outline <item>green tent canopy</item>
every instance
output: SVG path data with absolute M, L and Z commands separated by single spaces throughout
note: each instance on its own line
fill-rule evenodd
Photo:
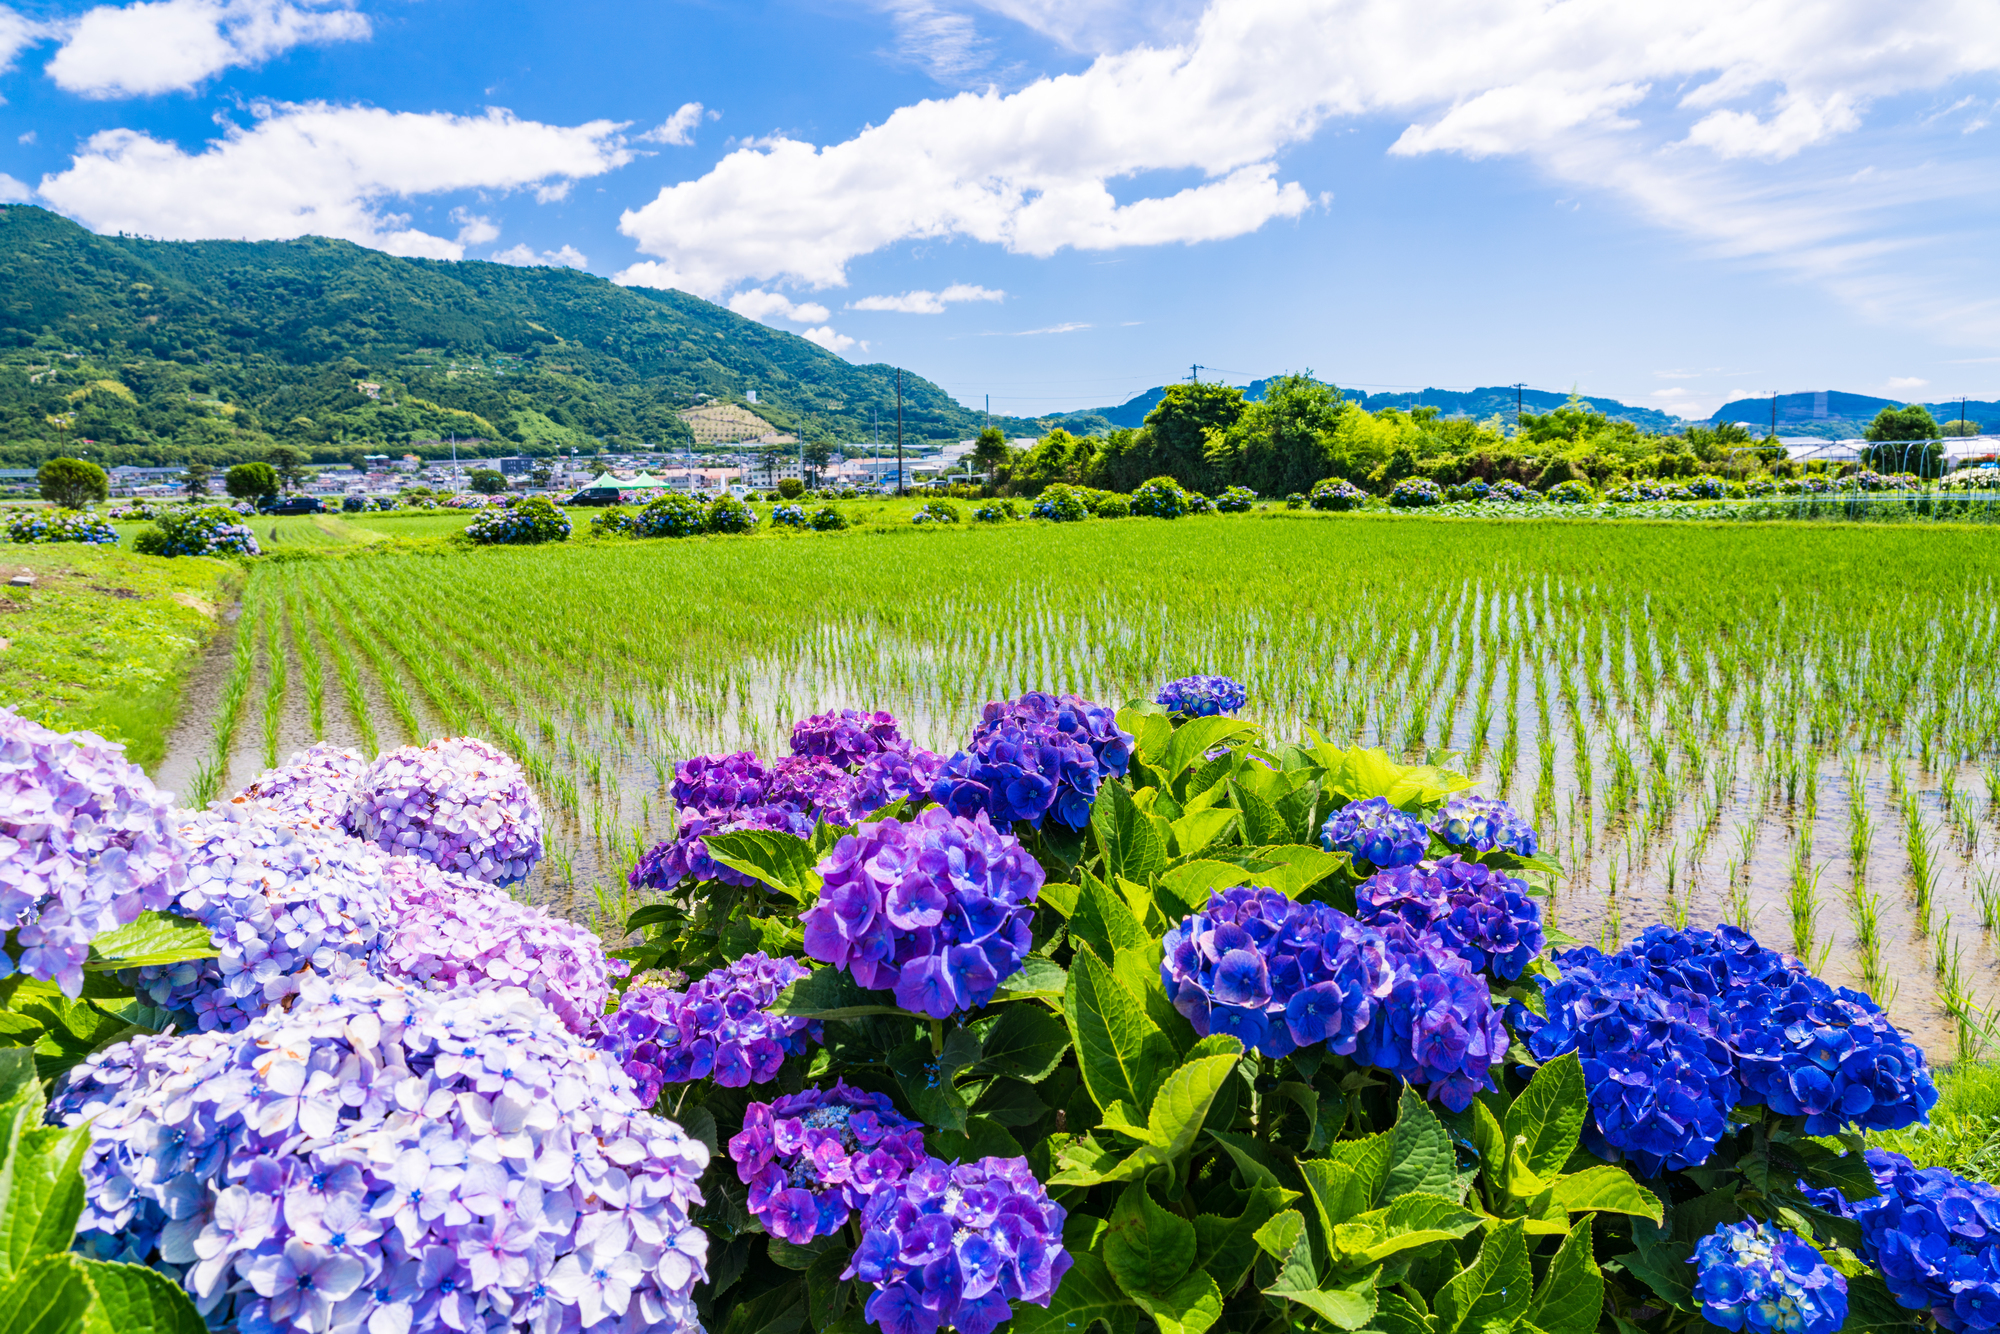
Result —
M 607 473 L 587 484 L 587 489 L 614 488 L 622 491 L 660 489 L 664 489 L 668 483 L 643 473 L 630 478 L 619 478 Z

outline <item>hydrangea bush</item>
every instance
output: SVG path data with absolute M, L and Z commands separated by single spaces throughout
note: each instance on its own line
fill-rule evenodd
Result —
M 1391 506 L 1399 508 L 1417 508 L 1434 506 L 1444 503 L 1444 494 L 1436 482 L 1428 478 L 1417 477 L 1405 479 L 1396 483 L 1389 494 L 1388 501 Z
M 94 513 L 58 509 L 50 511 L 27 511 L 16 515 L 9 520 L 6 530 L 9 540 L 16 543 L 81 543 L 95 545 L 117 545 L 118 535 L 108 522 Z
M 546 497 L 532 496 L 504 508 L 485 508 L 473 518 L 464 531 L 465 538 L 476 544 L 537 544 L 566 540 L 572 533 L 572 521 Z
M 699 502 L 689 496 L 678 494 L 665 494 L 647 503 L 632 518 L 629 531 L 635 537 L 686 537 L 700 534 L 706 527 L 706 517 Z
M 255 513 L 245 502 L 237 509 L 219 505 L 172 509 L 161 513 L 153 523 L 135 536 L 133 546 L 138 553 L 166 557 L 197 556 L 260 555 L 261 550 L 252 527 L 241 519 Z
M 1129 498 L 1130 513 L 1135 516 L 1175 519 L 1189 513 L 1189 500 L 1187 492 L 1172 477 L 1156 477 L 1145 482 L 1134 489 Z
M 544 852 L 541 812 L 519 764 L 490 744 L 474 738 L 442 738 L 421 746 L 407 746 L 378 757 L 359 777 L 350 796 L 344 823 L 350 832 L 391 852 L 418 856 L 441 868 L 502 886 L 523 880 Z
M 1195 675 L 1168 682 L 1155 697 L 1155 701 L 1171 713 L 1187 717 L 1210 716 L 1234 712 L 1243 707 L 1247 700 L 1246 687 L 1231 678 L 1214 675 Z
M 1314 510 L 1331 511 L 1345 511 L 1358 508 L 1366 503 L 1368 494 L 1345 479 L 1331 478 L 1316 483 L 1309 494 L 1308 503 Z

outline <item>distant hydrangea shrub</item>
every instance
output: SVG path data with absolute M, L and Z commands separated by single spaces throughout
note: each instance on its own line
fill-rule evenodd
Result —
M 770 521 L 774 527 L 782 527 L 805 528 L 808 523 L 806 512 L 803 507 L 795 504 L 781 504 L 774 507 Z
M 973 521 L 980 523 L 1002 523 L 1017 519 L 1019 515 L 1012 500 L 1000 500 L 983 503 L 974 507 L 971 512 Z
M 389 1334 L 456 1334 L 524 1328 L 595 1334 L 694 1334 L 699 1325 L 691 1291 L 706 1276 L 707 1234 L 693 1221 L 709 1151 L 672 1122 L 644 1111 L 625 1073 L 562 1026 L 549 1009 L 516 987 L 431 991 L 366 977 L 310 978 L 290 1009 L 272 1009 L 238 1032 L 143 1037 L 93 1053 L 51 1105 L 51 1120 L 90 1127 L 77 1247 L 95 1257 L 151 1265 L 181 1282 L 216 1327 L 276 1334 L 313 1334 L 333 1328 Z M 492 1154 L 503 1121 L 509 1152 Z M 159 1152 L 186 1141 L 200 1152 Z
M 592 537 L 627 535 L 633 531 L 634 517 L 633 512 L 621 506 L 614 506 L 599 512 L 591 517 L 589 526 Z
M 1054 522 L 1080 522 L 1090 517 L 1090 511 L 1084 497 L 1078 489 L 1064 484 L 1057 484 L 1044 490 L 1030 509 L 1033 517 Z
M 475 544 L 536 544 L 567 540 L 572 534 L 572 523 L 568 516 L 545 497 L 528 497 L 512 507 L 483 509 L 465 528 L 465 537 Z
M 1302 492 L 1292 492 L 1285 497 L 1285 505 L 1288 510 L 1303 509 L 1307 504 L 1307 495 Z
M 1215 501 L 1205 494 L 1198 491 L 1189 491 L 1187 495 L 1187 512 L 1192 515 L 1197 515 L 1213 513 L 1215 509 Z
M 340 509 L 345 513 L 362 512 L 368 509 L 368 502 L 366 498 L 358 495 L 343 496 Z
M 1416 477 L 1405 479 L 1395 484 L 1389 496 L 1389 505 L 1399 508 L 1416 508 L 1433 506 L 1443 503 L 1444 496 L 1437 483 L 1429 478 Z
M 631 531 L 634 537 L 685 537 L 697 535 L 705 530 L 706 520 L 701 503 L 685 494 L 667 494 L 650 501 L 633 516 Z
M 1595 502 L 1596 496 L 1588 484 L 1579 479 L 1572 478 L 1558 483 L 1549 489 L 1545 497 L 1548 502 L 1560 505 L 1590 504 Z
M 1189 495 L 1173 478 L 1162 476 L 1150 479 L 1134 489 L 1129 499 L 1130 513 L 1135 516 L 1170 519 L 1179 518 L 1189 512 Z
M 1449 503 L 1475 503 L 1482 502 L 1492 497 L 1492 486 L 1483 479 L 1474 478 L 1466 482 L 1453 485 L 1444 489 L 1444 500 Z
M 1510 503 L 1539 503 L 1542 499 L 1542 494 L 1529 487 L 1511 479 L 1502 479 L 1492 484 L 1489 495 L 1489 499 Z
M 0 951 L 0 978 L 16 973 L 57 984 L 69 997 L 80 995 L 90 940 L 102 931 L 133 922 L 142 911 L 165 909 L 184 883 L 188 851 L 172 803 L 118 747 L 90 733 L 58 733 L 0 707 L 0 935 L 10 935 L 12 949 Z
M 838 531 L 849 527 L 849 521 L 842 511 L 831 505 L 825 505 L 813 511 L 809 520 L 811 528 L 816 531 Z
M 720 534 L 738 534 L 752 532 L 758 524 L 758 516 L 746 503 L 724 494 L 709 503 L 705 515 L 705 525 L 708 532 Z
M 15 543 L 78 543 L 109 546 L 118 544 L 118 535 L 108 522 L 93 513 L 59 509 L 54 511 L 32 510 L 15 515 L 7 524 L 8 539 Z
M 356 781 L 344 822 L 349 832 L 392 853 L 414 855 L 443 869 L 494 884 L 512 884 L 525 878 L 544 853 L 542 814 L 519 764 L 490 743 L 474 738 L 442 738 L 421 746 L 408 746 L 380 755 Z
M 261 555 L 261 550 L 251 526 L 239 521 L 239 514 L 254 514 L 254 509 L 233 509 L 217 505 L 166 511 L 149 528 L 141 530 L 134 540 L 134 550 L 140 553 L 165 557 L 198 556 Z
M 1729 484 L 1725 479 L 1711 475 L 1706 475 L 1691 479 L 1683 488 L 1693 500 L 1721 500 L 1728 494 Z
M 1126 496 L 1113 492 L 1106 492 L 1093 497 L 1091 508 L 1094 517 L 1108 519 L 1129 517 L 1132 513 L 1130 501 Z
M 1366 502 L 1368 494 L 1345 479 L 1331 478 L 1316 483 L 1312 489 L 1309 498 L 1311 508 L 1322 511 L 1346 511 L 1358 508 Z
M 961 515 L 957 507 L 946 501 L 934 500 L 921 505 L 912 515 L 912 523 L 920 525 L 950 525 L 960 523 Z
M 1216 499 L 1215 507 L 1218 512 L 1227 513 L 1246 512 L 1251 509 L 1257 498 L 1256 493 L 1248 487 L 1238 486 L 1230 486 Z
M 358 751 L 321 742 L 293 754 L 283 766 L 263 773 L 229 801 L 235 806 L 255 809 L 285 823 L 311 825 L 338 831 L 344 820 L 350 796 L 367 763 Z
M 1247 689 L 1239 682 L 1226 676 L 1210 675 L 1194 675 L 1170 681 L 1156 695 L 1155 702 L 1176 714 L 1185 717 L 1205 717 L 1234 712 L 1247 702 Z

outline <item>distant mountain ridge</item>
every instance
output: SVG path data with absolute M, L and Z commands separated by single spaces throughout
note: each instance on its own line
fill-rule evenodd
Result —
M 1774 419 L 1778 434 L 1848 440 L 1862 435 L 1867 426 L 1883 408 L 1901 407 L 1918 400 L 1900 400 L 1829 390 L 1776 395 L 1775 404 L 1772 396 L 1738 399 L 1725 404 L 1709 419 L 1713 422 L 1742 422 L 1759 431 L 1771 431 Z M 1987 431 L 2000 431 L 2000 401 L 1954 400 L 1922 404 L 1940 424 L 1961 420 L 1961 410 L 1967 423 L 1984 426 Z

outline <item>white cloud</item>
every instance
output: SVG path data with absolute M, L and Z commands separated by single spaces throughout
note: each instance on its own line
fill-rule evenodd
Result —
M 50 27 L 27 18 L 11 8 L 0 6 L 0 74 L 10 70 L 15 58 L 21 51 L 50 35 Z
M 456 240 L 461 247 L 486 244 L 498 238 L 501 233 L 500 227 L 485 216 L 474 215 L 464 208 L 454 208 L 450 215 L 452 220 L 461 224 Z
M 631 160 L 616 123 L 602 120 L 566 127 L 521 120 L 502 108 L 477 116 L 388 112 L 372 108 L 311 103 L 258 105 L 253 125 L 230 125 L 223 136 L 195 155 L 138 131 L 117 128 L 92 135 L 66 171 L 43 177 L 39 192 L 52 206 L 99 231 L 129 230 L 166 239 L 278 239 L 310 234 L 340 237 L 397 254 L 451 259 L 462 258 L 465 243 L 412 228 L 407 215 L 386 211 L 389 202 L 460 189 L 508 190 L 599 175 Z
M 693 144 L 694 132 L 702 118 L 704 108 L 700 102 L 688 102 L 679 107 L 668 119 L 653 129 L 637 136 L 641 141 L 681 146 Z
M 837 355 L 844 355 L 847 350 L 858 345 L 865 351 L 868 345 L 849 336 L 839 334 L 830 326 L 825 325 L 804 330 L 801 336 Z
M 1005 299 L 1005 291 L 966 284 L 954 284 L 939 292 L 917 289 L 898 295 L 867 296 L 849 304 L 849 310 L 876 311 L 921 314 L 942 314 L 949 303 L 973 301 L 999 302 Z
M 30 187 L 8 174 L 0 173 L 0 203 L 17 203 L 27 201 L 32 195 Z
M 516 267 L 564 267 L 582 269 L 587 267 L 587 258 L 572 246 L 566 244 L 557 250 L 537 253 L 523 242 L 505 250 L 495 252 L 488 256 L 490 261 Z
M 1401 122 L 1397 154 L 1523 155 L 1567 188 L 1607 193 L 1653 222 L 1693 237 L 1717 253 L 1755 259 L 1829 282 L 1844 274 L 1847 300 L 1884 307 L 1897 302 L 1894 283 L 1862 280 L 1893 246 L 1877 227 L 1887 210 L 1973 195 L 1990 176 L 1912 154 L 1859 153 L 1850 143 L 1882 100 L 2000 70 L 2000 33 L 1987 0 L 1682 0 L 1674 4 L 1620 4 L 1605 0 L 1212 0 L 1191 30 L 1168 24 L 1153 41 L 1098 56 L 1081 72 L 911 104 L 840 142 L 818 145 L 783 135 L 742 143 L 702 177 L 670 186 L 620 221 L 646 257 L 619 277 L 709 295 L 781 280 L 813 288 L 844 286 L 852 260 L 908 241 L 970 239 L 1025 255 L 1226 239 L 1305 212 L 1314 196 L 1282 171 L 1283 154 L 1332 123 Z M 1121 40 L 1146 41 L 1100 0 L 980 0 L 987 7 L 1083 48 L 1112 30 Z M 1185 4 L 1166 0 L 1156 7 L 1173 19 Z M 1878 175 L 1858 185 L 1853 173 L 1872 165 Z
M 1894 392 L 1917 389 L 1927 386 L 1930 382 L 1926 379 L 1917 377 L 1892 377 L 1887 380 L 1887 388 Z
M 939 6 L 927 0 L 890 0 L 888 6 L 898 41 L 898 53 L 941 82 L 957 83 L 988 64 L 985 43 L 970 17 Z
M 825 323 L 830 317 L 830 311 L 823 305 L 811 302 L 795 303 L 779 293 L 758 289 L 754 289 L 736 293 L 727 303 L 732 311 L 747 318 L 764 322 L 779 318 L 798 323 L 809 324 Z
M 124 6 L 100 5 L 68 26 L 64 43 L 47 67 L 47 74 L 64 90 L 95 98 L 142 96 L 190 89 L 226 68 L 258 65 L 298 45 L 363 40 L 371 36 L 370 21 L 339 0 L 332 4 L 286 0 L 146 0 Z
M 1008 332 L 1003 334 L 998 331 L 982 336 L 1032 336 L 1050 334 L 1061 334 L 1089 329 L 1093 327 L 1090 323 L 1078 322 L 1064 322 L 1056 325 L 1034 329 Z

